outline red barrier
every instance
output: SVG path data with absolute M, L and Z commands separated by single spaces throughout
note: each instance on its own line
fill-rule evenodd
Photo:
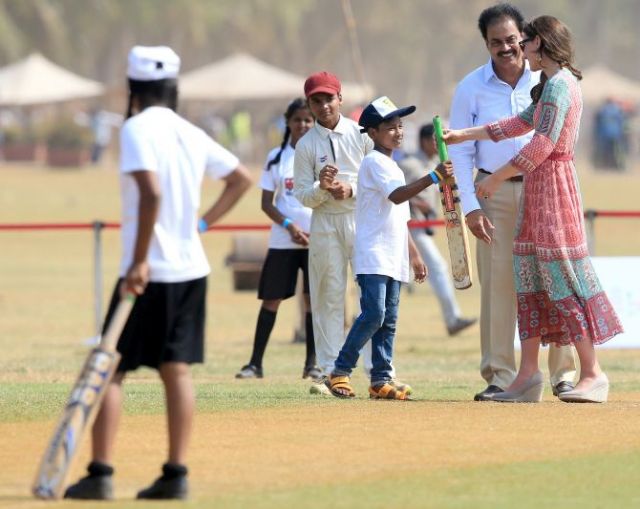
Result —
M 98 226 L 103 229 L 113 229 L 121 227 L 119 223 L 103 222 L 97 222 L 91 223 L 0 223 L 0 231 L 18 231 L 53 230 L 93 229 Z M 584 214 L 587 219 L 600 218 L 640 218 L 640 211 L 612 211 L 587 209 Z M 221 224 L 209 228 L 209 230 L 216 231 L 257 231 L 270 229 L 271 224 Z M 408 225 L 412 228 L 416 228 L 437 227 L 444 226 L 444 220 L 422 220 L 424 221 L 411 220 Z
M 45 230 L 66 230 L 93 229 L 98 225 L 102 228 L 120 228 L 120 223 L 106 223 L 99 222 L 95 223 L 10 223 L 4 224 L 0 223 L 0 231 L 22 231 Z M 268 224 L 223 224 L 210 227 L 209 230 L 216 231 L 252 231 L 269 230 L 272 226 Z M 430 220 L 428 221 L 410 221 L 410 227 L 424 227 L 443 226 L 445 221 L 439 220 Z

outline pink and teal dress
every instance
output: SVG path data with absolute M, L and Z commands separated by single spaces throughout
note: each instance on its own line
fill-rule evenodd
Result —
M 492 140 L 497 141 L 518 136 L 535 129 L 534 137 L 510 162 L 524 174 L 523 189 L 514 245 L 514 272 L 517 296 L 518 323 L 520 340 L 540 336 L 543 343 L 570 344 L 584 339 L 600 345 L 623 331 L 623 327 L 599 281 L 588 254 L 582 205 L 573 158 L 582 110 L 582 100 L 578 81 L 568 70 L 562 69 L 546 82 L 540 100 L 517 116 L 489 124 L 487 130 Z

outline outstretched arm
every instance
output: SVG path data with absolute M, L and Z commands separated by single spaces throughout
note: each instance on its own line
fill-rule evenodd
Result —
M 453 167 L 451 161 L 447 161 L 439 164 L 433 172 L 428 174 L 409 184 L 397 188 L 388 195 L 389 200 L 396 204 L 402 203 L 412 198 L 429 186 L 436 183 L 440 180 L 448 178 L 453 175 Z
M 463 143 L 467 141 L 486 140 L 491 139 L 484 126 L 479 126 L 477 127 L 472 127 L 460 129 L 448 129 L 444 130 L 442 140 L 448 145 Z

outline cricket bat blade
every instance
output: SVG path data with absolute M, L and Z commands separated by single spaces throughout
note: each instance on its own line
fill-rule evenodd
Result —
M 439 184 L 451 263 L 451 267 L 454 287 L 461 290 L 468 288 L 472 285 L 472 278 L 469 242 L 461 206 L 458 188 L 455 177 L 451 176 Z M 440 161 L 444 162 L 448 160 L 448 151 L 443 139 L 443 131 L 440 117 L 436 116 L 433 120 L 435 135 Z
M 102 399 L 120 360 L 120 355 L 114 348 L 131 311 L 135 298 L 130 295 L 121 300 L 103 337 L 100 345 L 91 351 L 73 388 L 65 406 L 62 416 L 56 426 L 52 437 L 41 461 L 32 489 L 34 496 L 43 499 L 57 499 L 61 497 L 73 462 L 79 449 L 83 435 L 92 424 L 98 412 Z

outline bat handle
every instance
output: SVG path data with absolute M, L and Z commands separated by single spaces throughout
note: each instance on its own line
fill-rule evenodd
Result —
M 443 129 L 441 119 L 437 114 L 433 119 L 434 131 L 439 157 L 441 162 L 447 161 L 449 159 L 448 154 L 447 147 L 443 139 Z
M 129 293 L 121 299 L 103 336 L 100 345 L 106 351 L 114 351 L 118 340 L 125 326 L 136 299 L 136 295 Z

